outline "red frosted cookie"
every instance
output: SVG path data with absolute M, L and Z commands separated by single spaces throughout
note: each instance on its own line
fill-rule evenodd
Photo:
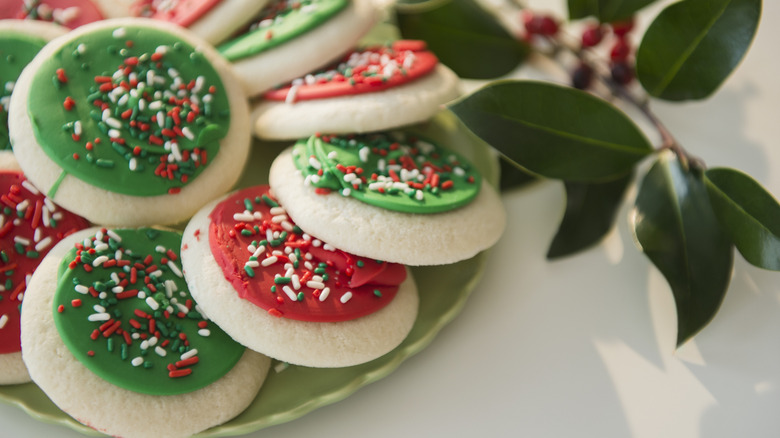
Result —
M 330 67 L 307 75 L 277 89 L 266 92 L 263 99 L 254 108 L 251 116 L 255 135 L 261 138 L 276 139 L 294 139 L 307 137 L 318 132 L 337 134 L 379 131 L 424 121 L 433 116 L 441 105 L 458 96 L 458 78 L 451 70 L 440 64 L 434 54 L 426 49 L 423 41 L 398 41 L 389 46 L 376 46 L 352 52 Z
M 0 6 L 0 19 L 15 19 L 36 20 L 55 23 L 73 29 L 80 26 L 106 18 L 127 15 L 120 2 L 116 4 L 108 0 L 102 0 L 102 2 L 94 2 L 90 0 L 4 0 Z
M 192 295 L 211 319 L 236 340 L 250 348 L 282 361 L 313 367 L 336 367 L 356 365 L 379 357 L 399 345 L 411 329 L 417 314 L 418 298 L 414 282 L 405 266 L 357 256 L 341 251 L 306 233 L 295 225 L 264 185 L 241 190 L 208 205 L 195 215 L 186 228 L 182 242 L 182 263 Z
M 57 242 L 73 232 L 88 227 L 89 223 L 84 219 L 60 208 L 38 191 L 24 176 L 20 171 L 0 170 L 0 253 L 0 324 L 0 383 L 5 384 L 23 383 L 30 380 L 21 356 L 20 329 L 20 315 L 19 311 L 29 279 L 41 261 Z

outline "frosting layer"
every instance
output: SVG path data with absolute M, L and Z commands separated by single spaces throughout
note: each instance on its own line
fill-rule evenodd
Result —
M 137 392 L 155 395 L 170 395 L 191 392 L 214 382 L 230 371 L 244 352 L 244 347 L 235 342 L 220 329 L 206 319 L 192 299 L 181 271 L 179 257 L 182 236 L 178 233 L 147 228 L 133 229 L 102 230 L 74 246 L 63 259 L 59 268 L 57 289 L 54 299 L 54 321 L 62 339 L 73 355 L 96 375 L 117 386 Z
M 230 121 L 229 104 L 219 76 L 204 55 L 177 37 L 154 28 L 139 25 L 97 30 L 66 43 L 41 65 L 33 80 L 27 104 L 36 139 L 48 156 L 66 172 L 88 183 L 113 192 L 138 196 L 153 196 L 168 193 L 174 194 L 199 175 L 208 163 L 219 152 L 219 142 L 227 133 Z
M 246 31 L 217 48 L 225 58 L 231 61 L 235 61 L 258 54 L 280 45 L 307 32 L 323 23 L 347 7 L 349 0 L 274 0 L 263 9 Z
M 284 210 L 270 194 L 268 186 L 257 186 L 238 191 L 217 205 L 210 215 L 209 242 L 212 253 L 227 279 L 234 287 L 241 298 L 248 300 L 275 316 L 305 321 L 327 322 L 346 321 L 373 313 L 385 306 L 395 297 L 399 286 L 406 277 L 406 269 L 401 265 L 356 256 L 339 250 L 305 233 L 293 223 Z
M 0 31 L 0 150 L 11 149 L 8 131 L 8 106 L 17 78 L 26 65 L 32 60 L 37 52 L 46 44 L 46 40 L 21 33 L 9 31 Z
M 456 209 L 470 202 L 478 195 L 481 185 L 481 177 L 477 170 L 464 158 L 453 152 L 447 151 L 433 142 L 403 131 L 360 135 L 317 135 L 297 142 L 293 149 L 293 157 L 296 167 L 303 173 L 305 184 L 315 187 L 318 193 L 327 194 L 334 191 L 342 196 L 350 197 L 381 208 L 409 213 L 436 213 Z
M 432 52 L 426 50 L 425 41 L 401 40 L 395 42 L 390 46 L 378 46 L 352 52 L 335 65 L 293 81 L 288 85 L 266 92 L 263 97 L 269 100 L 285 101 L 291 103 L 295 101 L 321 99 L 382 91 L 411 82 L 432 72 L 439 61 Z
M 54 245 L 64 237 L 78 230 L 88 227 L 89 223 L 83 218 L 58 207 L 27 181 L 21 172 L 0 171 L 0 354 L 11 353 L 20 351 L 20 318 L 19 309 L 30 277 L 41 261 Z
M 221 0 L 142 0 L 135 2 L 134 7 L 136 15 L 171 22 L 183 27 L 187 27 L 209 12 L 212 8 L 221 2 Z

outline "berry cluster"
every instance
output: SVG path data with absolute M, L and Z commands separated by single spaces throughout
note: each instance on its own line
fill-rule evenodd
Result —
M 586 26 L 581 35 L 581 49 L 587 49 L 599 46 L 611 30 L 615 38 L 609 53 L 610 57 L 610 72 L 613 81 L 620 85 L 628 85 L 634 78 L 634 69 L 630 59 L 634 51 L 627 35 L 634 29 L 634 19 L 629 19 L 624 21 L 606 24 L 596 23 Z M 581 89 L 587 89 L 591 84 L 594 72 L 592 66 L 583 62 L 578 65 L 572 73 L 572 86 Z

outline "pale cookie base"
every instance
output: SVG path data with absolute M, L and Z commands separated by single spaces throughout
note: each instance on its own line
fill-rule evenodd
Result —
M 262 100 L 252 110 L 251 118 L 255 135 L 261 139 L 286 140 L 305 138 L 318 132 L 331 134 L 352 133 L 360 133 L 384 130 L 425 121 L 439 111 L 440 106 L 459 96 L 459 79 L 449 68 L 439 64 L 431 74 L 404 85 L 378 92 L 323 99 L 301 101 L 290 104 L 283 102 Z
M 317 195 L 312 187 L 305 186 L 303 178 L 295 166 L 292 158 L 291 149 L 286 149 L 273 163 L 270 170 L 269 183 L 276 197 L 299 227 L 336 247 L 354 254 L 413 266 L 449 264 L 472 257 L 497 242 L 505 228 L 505 213 L 500 198 L 494 189 L 484 181 L 477 197 L 470 203 L 458 209 L 442 213 L 426 214 L 414 214 L 391 211 L 333 193 L 326 195 Z
M 325 66 L 338 59 L 346 52 L 356 46 L 360 38 L 366 35 L 379 18 L 379 11 L 370 0 L 354 0 L 341 12 L 323 24 L 281 45 L 256 55 L 233 62 L 235 73 L 241 79 L 248 97 L 257 96 L 275 86 L 292 80 Z
M 127 17 L 131 16 L 130 10 L 134 0 L 92 0 L 106 19 Z
M 52 23 L 34 20 L 0 19 L 0 33 L 7 31 L 23 33 L 35 37 L 42 38 L 46 40 L 51 40 L 67 33 L 69 29 Z
M 248 108 L 245 96 L 228 63 L 207 43 L 179 27 L 150 19 L 127 18 L 97 22 L 83 26 L 53 41 L 42 50 L 23 72 L 18 81 L 10 102 L 9 119 L 10 138 L 16 157 L 29 180 L 44 193 L 48 193 L 63 171 L 37 143 L 27 109 L 27 98 L 34 75 L 45 59 L 61 46 L 76 37 L 98 28 L 143 24 L 174 34 L 188 42 L 203 53 L 221 76 L 223 85 L 228 95 L 231 115 L 229 131 L 220 144 L 220 150 L 200 175 L 182 188 L 179 194 L 144 197 L 127 195 L 111 192 L 84 182 L 69 174 L 65 176 L 53 199 L 59 205 L 96 223 L 110 225 L 135 227 L 139 226 L 178 223 L 188 218 L 204 204 L 228 191 L 239 178 L 248 154 L 251 136 L 249 130 Z
M 0 170 L 6 170 L 21 171 L 19 164 L 12 152 L 8 150 L 0 151 Z
M 22 352 L 16 352 L 14 353 L 0 354 L 0 381 L 0 385 L 9 385 L 26 383 L 31 380 L 26 367 L 22 359 Z
M 417 289 L 409 271 L 407 278 L 400 286 L 396 297 L 385 307 L 370 315 L 344 322 L 315 322 L 299 321 L 272 316 L 256 305 L 239 297 L 231 283 L 227 280 L 212 254 L 208 240 L 210 220 L 208 216 L 217 202 L 213 202 L 198 212 L 185 229 L 182 244 L 182 265 L 190 291 L 202 310 L 228 334 L 243 345 L 279 360 L 299 365 L 314 367 L 342 367 L 360 364 L 377 358 L 389 352 L 403 341 L 413 326 L 418 310 L 418 300 Z
M 127 437 L 185 437 L 225 422 L 239 414 L 253 401 L 263 382 L 270 366 L 270 359 L 248 349 L 232 370 L 221 379 L 192 393 L 168 396 L 153 396 L 122 389 L 96 376 L 76 359 L 61 340 L 53 319 L 53 298 L 57 282 L 57 269 L 64 255 L 75 242 L 95 233 L 96 227 L 73 234 L 55 246 L 35 271 L 25 294 L 22 316 L 22 340 L 23 358 L 33 380 L 58 407 L 80 422 L 106 434 Z
M 263 8 L 268 2 L 268 0 L 222 0 L 207 13 L 189 26 L 190 30 L 212 44 L 217 44 L 223 41 L 245 25 L 251 22 L 254 18 Z

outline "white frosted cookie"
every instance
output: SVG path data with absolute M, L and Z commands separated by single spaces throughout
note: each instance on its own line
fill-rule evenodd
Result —
M 252 25 L 217 48 L 221 54 L 233 64 L 235 72 L 242 82 L 248 96 L 256 96 L 273 87 L 301 76 L 334 61 L 357 45 L 359 39 L 365 35 L 378 20 L 380 12 L 372 0 L 272 0 L 252 21 Z
M 465 159 L 439 148 L 429 141 L 404 132 L 370 134 L 363 136 L 313 136 L 280 154 L 270 167 L 269 184 L 293 220 L 309 232 L 350 253 L 414 266 L 447 264 L 467 259 L 488 248 L 499 240 L 505 225 L 505 214 L 500 198 L 496 192 Z
M 255 136 L 266 139 L 298 139 L 317 133 L 362 133 L 390 129 L 427 120 L 440 110 L 440 106 L 457 97 L 459 93 L 459 78 L 449 69 L 438 62 L 422 41 L 398 41 L 390 47 L 375 47 L 352 52 L 346 56 L 335 66 L 297 79 L 287 86 L 266 92 L 253 108 L 251 116 Z
M 0 273 L 3 279 L 0 294 L 0 384 L 18 384 L 30 381 L 30 377 L 22 360 L 20 338 L 20 321 L 19 308 L 25 295 L 27 280 L 53 245 L 66 235 L 89 225 L 87 221 L 69 212 L 59 209 L 42 195 L 25 179 L 12 154 L 0 154 L 0 194 L 5 200 L 0 214 Z M 43 220 L 43 210 L 45 206 L 47 217 Z M 18 208 L 10 208 L 9 202 Z M 52 221 L 52 214 L 56 214 L 56 219 Z M 19 212 L 25 213 L 19 218 Z
M 185 30 L 153 20 L 137 19 L 107 20 L 80 27 L 46 46 L 20 76 L 10 103 L 9 126 L 14 153 L 29 179 L 60 205 L 97 223 L 130 226 L 177 223 L 188 218 L 202 205 L 227 191 L 238 179 L 248 154 L 250 139 L 246 99 L 229 66 L 208 44 Z
M 268 0 L 136 0 L 133 4 L 133 11 L 134 15 L 165 21 L 187 28 L 211 44 L 216 44 L 222 42 L 251 21 L 254 16 L 264 7 Z
M 417 288 L 407 269 L 400 265 L 361 258 L 342 252 L 305 233 L 287 219 L 283 208 L 274 201 L 266 185 L 241 190 L 208 205 L 196 214 L 185 229 L 182 245 L 182 264 L 194 297 L 213 321 L 240 343 L 279 360 L 299 365 L 315 367 L 343 367 L 363 363 L 384 355 L 400 344 L 412 328 L 418 309 Z
M 64 267 L 62 278 L 58 280 L 58 269 L 76 254 L 87 257 L 87 252 L 76 252 L 76 245 L 87 239 L 96 251 L 97 260 L 115 250 L 123 256 L 110 255 L 110 260 L 118 261 L 132 259 L 132 252 L 139 256 L 134 263 L 162 265 L 161 258 L 179 252 L 180 234 L 155 230 L 161 234 L 150 237 L 149 230 L 102 230 L 93 228 L 73 235 L 59 243 L 43 261 L 31 280 L 23 306 L 22 329 L 23 358 L 33 380 L 58 407 L 80 422 L 108 435 L 128 437 L 186 437 L 227 421 L 245 409 L 255 397 L 266 376 L 271 360 L 233 342 L 213 324 L 198 315 L 193 316 L 176 309 L 181 305 L 192 306 L 190 312 L 197 312 L 198 307 L 190 304 L 184 281 L 173 270 L 163 269 L 161 274 L 150 274 L 152 284 L 163 290 L 143 298 L 140 292 L 149 291 L 149 283 L 139 280 L 142 273 L 130 274 L 115 265 L 109 268 L 106 260 L 88 271 L 77 263 L 74 268 Z M 100 293 L 112 296 L 105 299 L 93 296 L 92 291 L 78 292 L 80 288 L 100 289 L 115 276 L 127 274 L 122 280 L 131 279 L 122 292 L 108 290 Z M 155 246 L 164 246 L 165 252 L 156 252 Z M 100 249 L 101 243 L 113 247 L 109 250 Z M 81 281 L 74 287 L 74 279 Z

